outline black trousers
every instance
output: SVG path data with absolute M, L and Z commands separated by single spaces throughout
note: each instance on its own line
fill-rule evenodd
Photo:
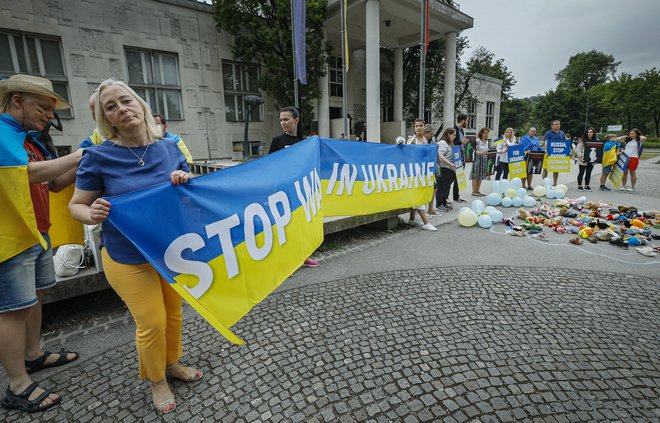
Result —
M 590 185 L 591 174 L 594 166 L 590 161 L 587 165 L 579 165 L 579 172 L 577 178 L 578 185 L 582 186 L 583 175 L 584 177 L 585 184 L 586 186 Z
M 441 167 L 441 175 L 436 177 L 436 206 L 447 206 L 447 202 L 452 182 L 456 182 L 456 176 L 454 171 L 448 168 Z M 454 192 L 457 193 L 457 188 L 455 188 Z
M 500 180 L 502 175 L 503 175 L 505 179 L 507 179 L 509 174 L 509 163 L 502 162 L 498 162 L 495 179 L 496 180 Z

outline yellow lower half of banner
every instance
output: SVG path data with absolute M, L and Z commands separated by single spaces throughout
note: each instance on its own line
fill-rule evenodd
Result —
M 460 167 L 456 169 L 456 176 L 458 184 L 459 190 L 459 191 L 463 191 L 467 189 L 467 184 L 465 175 L 465 171 L 464 167 Z
M 614 187 L 616 189 L 620 188 L 622 184 L 622 179 L 624 172 L 621 168 L 617 166 L 613 166 L 608 179 L 610 180 Z
M 81 223 L 73 219 L 69 211 L 68 206 L 74 191 L 75 186 L 71 185 L 59 193 L 50 192 L 50 213 L 51 227 L 49 231 L 49 235 L 51 239 L 52 248 L 67 244 L 75 244 L 84 245 L 83 227 Z
M 286 242 L 280 246 L 277 227 L 272 227 L 273 238 L 271 251 L 263 260 L 257 261 L 252 259 L 245 242 L 235 246 L 234 251 L 238 261 L 239 273 L 231 279 L 228 278 L 224 254 L 208 262 L 213 271 L 214 279 L 208 290 L 196 300 L 184 287 L 193 288 L 198 282 L 198 277 L 191 275 L 180 275 L 175 278 L 176 283 L 172 286 L 186 301 L 224 336 L 233 343 L 240 344 L 244 342 L 228 329 L 240 319 L 299 268 L 323 241 L 323 222 L 322 213 L 319 209 L 316 215 L 312 215 L 312 221 L 308 224 L 303 207 L 299 207 L 291 214 L 291 221 L 285 226 Z M 264 232 L 256 236 L 256 245 L 264 246 Z
M 338 195 L 338 189 L 336 185 L 331 194 L 327 194 L 328 180 L 321 180 L 323 196 L 323 209 L 325 217 L 338 216 L 354 216 L 370 214 L 402 208 L 408 208 L 412 205 L 419 205 L 426 204 L 431 201 L 433 194 L 433 177 L 429 177 L 425 187 L 418 183 L 418 187 L 395 189 L 401 186 L 401 179 L 397 179 L 395 184 L 385 180 L 388 192 L 381 188 L 380 192 L 376 189 L 367 194 L 373 187 L 373 181 L 369 182 L 366 186 L 364 181 L 355 181 L 350 192 L 345 187 L 342 193 Z
M 27 166 L 13 166 L 9 167 L 0 167 L 0 201 L 2 217 L 0 215 L 0 263 L 35 245 L 40 244 L 46 249 L 45 241 L 38 231 L 28 184 Z
M 526 178 L 527 176 L 526 166 L 526 162 L 525 161 L 522 161 L 514 163 L 509 163 L 508 168 L 509 166 L 509 179 L 511 179 L 517 177 L 521 179 Z
M 546 156 L 546 159 L 544 163 L 548 163 L 546 168 L 548 172 L 554 172 L 563 173 L 570 172 L 570 157 L 558 157 Z

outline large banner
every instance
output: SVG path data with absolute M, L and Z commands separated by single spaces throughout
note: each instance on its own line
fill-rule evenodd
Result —
M 509 163 L 509 178 L 512 179 L 516 177 L 523 179 L 527 177 L 526 169 L 525 154 L 523 146 L 516 145 L 514 146 L 509 146 L 507 150 L 507 154 Z
M 622 177 L 627 168 L 629 160 L 629 156 L 624 152 L 619 154 L 616 162 L 613 166 L 611 171 L 609 175 L 609 179 L 612 183 L 616 190 L 621 187 Z
M 550 172 L 570 172 L 571 140 L 547 140 L 547 170 Z
M 314 137 L 255 161 L 192 179 L 189 183 L 176 186 L 166 182 L 147 189 L 108 199 L 112 205 L 109 220 L 137 246 L 149 261 L 193 307 L 227 339 L 238 344 L 244 342 L 228 329 L 292 274 L 323 241 L 323 217 L 372 213 L 428 203 L 432 197 L 437 145 L 392 145 L 321 139 Z
M 456 168 L 455 174 L 458 183 L 459 191 L 466 190 L 467 188 L 467 184 L 465 174 L 465 163 L 463 160 L 461 151 L 460 146 L 452 146 L 452 155 L 454 164 Z

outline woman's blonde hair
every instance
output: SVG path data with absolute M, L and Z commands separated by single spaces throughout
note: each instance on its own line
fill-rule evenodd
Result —
M 104 89 L 113 85 L 118 85 L 124 87 L 129 93 L 141 106 L 144 114 L 144 118 L 146 125 L 146 132 L 150 141 L 154 141 L 161 138 L 163 133 L 162 128 L 156 123 L 149 106 L 135 91 L 122 81 L 111 79 L 107 79 L 101 83 L 95 92 L 95 111 L 97 127 L 100 134 L 106 139 L 116 139 L 118 135 L 116 128 L 107 120 L 101 102 L 101 95 Z

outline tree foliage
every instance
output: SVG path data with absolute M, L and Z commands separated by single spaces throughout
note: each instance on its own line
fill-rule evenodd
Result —
M 569 58 L 568 64 L 555 75 L 559 84 L 557 89 L 574 89 L 578 88 L 589 89 L 597 85 L 605 82 L 609 77 L 613 77 L 620 62 L 616 62 L 613 56 L 594 50 L 590 50 L 592 51 L 579 53 Z
M 525 99 L 511 98 L 501 102 L 500 107 L 500 116 L 499 125 L 500 129 L 509 127 L 518 129 L 519 133 L 523 128 L 527 128 L 529 124 L 529 120 L 532 107 L 531 102 Z
M 496 59 L 494 54 L 484 47 L 478 47 L 472 54 L 465 67 L 460 70 L 457 77 L 456 108 L 458 109 L 467 100 L 473 96 L 469 89 L 469 85 L 472 78 L 475 74 L 481 74 L 502 80 L 501 101 L 511 99 L 512 89 L 516 82 L 515 79 L 504 63 L 504 58 Z
M 290 0 L 215 0 L 214 11 L 217 29 L 231 35 L 231 52 L 236 60 L 261 64 L 261 74 L 256 84 L 273 99 L 277 109 L 294 104 L 293 74 L 293 55 L 291 41 L 291 27 Z M 299 104 L 304 128 L 309 128 L 309 123 L 314 119 L 313 110 L 314 100 L 320 97 L 318 81 L 326 72 L 327 59 L 330 48 L 324 37 L 323 30 L 327 6 L 327 0 L 306 0 L 306 49 L 307 85 L 299 84 Z

